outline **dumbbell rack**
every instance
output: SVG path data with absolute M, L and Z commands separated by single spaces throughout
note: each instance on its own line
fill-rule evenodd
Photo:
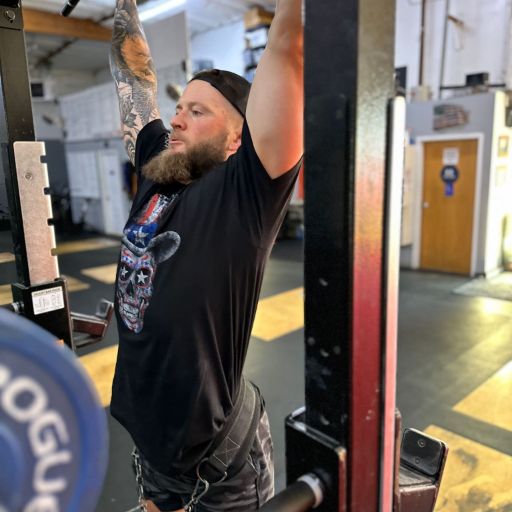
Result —
M 113 311 L 113 305 L 107 301 L 100 301 L 96 315 L 73 314 L 70 310 L 66 280 L 60 276 L 58 262 L 55 252 L 55 242 L 47 168 L 44 162 L 45 154 L 44 143 L 35 141 L 30 89 L 24 36 L 21 0 L 0 0 L 0 161 L 5 177 L 18 282 L 12 285 L 13 303 L 9 308 L 25 316 L 50 332 L 72 349 L 101 340 L 105 333 Z M 81 333 L 75 342 L 74 332 Z

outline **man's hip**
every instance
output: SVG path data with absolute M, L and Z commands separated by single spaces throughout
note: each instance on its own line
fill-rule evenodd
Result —
M 208 482 L 208 487 L 205 493 L 205 486 L 198 483 L 198 479 L 185 475 L 175 478 L 164 475 L 153 469 L 146 459 L 134 449 L 135 457 L 140 465 L 141 480 L 144 498 L 151 501 L 162 511 L 178 510 L 189 504 L 194 493 L 199 499 L 193 508 L 194 512 L 238 512 L 256 510 L 274 495 L 274 476 L 273 449 L 267 413 L 263 410 L 258 424 L 252 445 L 243 465 L 237 472 L 217 482 Z

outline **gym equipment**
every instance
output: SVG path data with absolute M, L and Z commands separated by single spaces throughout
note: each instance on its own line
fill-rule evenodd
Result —
M 29 320 L 0 308 L 0 509 L 12 512 L 61 511 L 93 512 L 101 490 L 107 466 L 108 448 L 108 434 L 105 412 L 90 380 L 68 347 L 56 345 L 55 337 Z
M 259 510 L 266 512 L 305 512 L 318 507 L 322 503 L 324 496 L 324 486 L 320 479 L 314 474 L 310 473 L 300 477 L 292 484 L 283 491 L 263 505 Z
M 57 258 L 54 254 L 55 242 L 48 177 L 45 159 L 44 143 L 35 141 L 31 103 L 31 99 L 24 39 L 21 2 L 17 0 L 0 0 L 0 154 L 2 167 L 5 175 L 18 282 L 12 285 L 14 303 L 8 308 L 25 316 L 51 332 L 73 350 L 77 348 L 73 334 L 80 333 L 78 342 L 80 347 L 102 340 L 113 312 L 113 305 L 103 301 L 99 302 L 97 315 L 86 315 L 70 312 L 66 280 L 60 276 Z
M 35 142 L 25 47 L 21 4 L 19 0 L 0 0 L 0 150 L 1 166 L 5 175 L 18 282 L 12 285 L 14 303 L 0 312 L 0 510 L 9 512 L 64 511 L 93 512 L 107 468 L 108 443 L 105 413 L 88 378 L 67 347 L 73 349 L 101 340 L 104 335 L 113 312 L 113 304 L 107 301 L 100 301 L 96 315 L 85 315 L 70 312 L 66 281 L 60 276 L 57 258 L 53 253 L 55 246 L 44 143 Z M 64 341 L 66 347 L 57 346 L 56 338 Z M 17 316 L 7 308 L 26 317 Z
M 61 15 L 65 17 L 69 16 L 76 6 L 78 4 L 79 0 L 67 0 L 66 4 L 64 6 L 61 11 Z
M 287 479 L 291 487 L 265 505 L 262 510 L 307 510 L 315 505 L 319 511 L 432 512 L 448 450 L 445 444 L 415 431 L 405 431 L 401 455 L 398 446 L 400 420 L 395 411 L 396 331 L 401 169 L 403 155 L 404 99 L 394 99 L 393 63 L 394 0 L 353 0 L 306 0 L 305 56 L 306 132 L 305 288 L 306 408 L 290 415 L 286 421 Z M 92 327 L 102 333 L 109 315 L 108 306 L 89 319 L 69 314 L 66 286 L 52 255 L 53 237 L 47 224 L 51 216 L 45 191 L 44 149 L 34 139 L 20 0 L 0 0 L 0 135 L 0 150 L 7 181 L 19 284 L 13 285 L 14 308 L 50 330 L 74 349 L 73 326 Z M 1 400 L 18 414 L 18 423 L 33 421 L 30 414 L 45 413 L 47 406 L 35 366 L 29 368 L 23 376 L 10 368 L 0 373 Z M 0 430 L 1 448 L 12 471 L 0 473 L 0 492 L 7 493 L 5 500 L 21 500 L 16 475 L 33 470 L 24 457 L 14 427 Z M 36 197 L 40 208 L 40 229 L 31 229 L 24 197 Z M 26 387 L 27 402 L 16 403 L 14 398 L 21 388 L 17 377 Z M 47 466 L 32 457 L 43 483 Z M 56 455 L 51 461 L 63 462 L 66 456 Z
M 396 352 L 400 223 L 405 124 L 405 103 L 403 98 L 394 98 L 394 0 L 375 2 L 371 0 L 324 1 L 306 0 L 305 31 L 305 322 L 305 407 L 286 418 L 287 481 L 290 486 L 302 475 L 312 472 L 323 482 L 324 493 L 318 511 L 428 512 L 433 510 L 447 452 L 446 444 L 414 431 L 405 431 L 401 459 L 399 447 L 400 420 L 395 411 L 396 379 Z M 304 510 L 292 499 L 299 494 L 292 492 L 284 507 L 273 507 L 280 494 L 261 510 Z
M 60 277 L 57 258 L 53 253 L 55 244 L 44 143 L 35 142 L 25 48 L 21 4 L 19 0 L 0 0 L 0 155 L 6 183 L 18 282 L 12 285 L 14 303 L 0 312 L 0 510 L 12 512 L 34 512 L 42 510 L 93 512 L 100 492 L 107 467 L 108 441 L 105 413 L 90 381 L 68 348 L 57 346 L 56 337 L 72 349 L 102 340 L 112 315 L 114 305 L 106 300 L 100 301 L 96 315 L 70 313 L 66 281 Z M 7 308 L 26 317 L 17 316 Z

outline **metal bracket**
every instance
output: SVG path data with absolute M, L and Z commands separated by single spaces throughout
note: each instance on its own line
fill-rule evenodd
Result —
M 285 421 L 286 436 L 287 484 L 291 485 L 304 474 L 313 473 L 321 482 L 325 491 L 323 500 L 316 509 L 320 512 L 346 512 L 347 458 L 347 451 L 334 439 L 306 425 L 305 420 L 305 408 L 301 408 L 287 417 Z
M 432 512 L 435 506 L 448 453 L 448 446 L 443 442 L 414 429 L 405 429 L 402 436 L 400 460 L 399 489 L 399 512 Z
M 91 344 L 101 341 L 106 333 L 109 324 L 113 313 L 114 307 L 113 303 L 105 299 L 101 299 L 97 306 L 95 315 L 90 315 L 73 312 L 71 312 L 71 317 L 74 335 L 74 341 L 76 348 L 82 348 Z
M 5 0 L 1 0 L 0 5 L 0 28 L 5 28 L 9 29 L 22 30 L 23 26 L 20 4 L 18 0 L 9 1 Z
M 49 223 L 53 218 L 51 199 L 48 193 L 49 183 L 47 165 L 41 161 L 46 154 L 44 143 L 38 142 L 18 141 L 13 144 L 20 202 L 25 239 L 30 281 L 30 285 L 34 286 L 43 283 L 53 281 L 59 277 L 59 270 L 57 258 L 51 251 L 56 247 L 54 228 Z

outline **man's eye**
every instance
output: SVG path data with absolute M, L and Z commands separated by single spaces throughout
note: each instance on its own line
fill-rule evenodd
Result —
M 202 112 L 197 110 L 192 110 L 192 115 L 194 116 L 198 116 L 202 115 Z

